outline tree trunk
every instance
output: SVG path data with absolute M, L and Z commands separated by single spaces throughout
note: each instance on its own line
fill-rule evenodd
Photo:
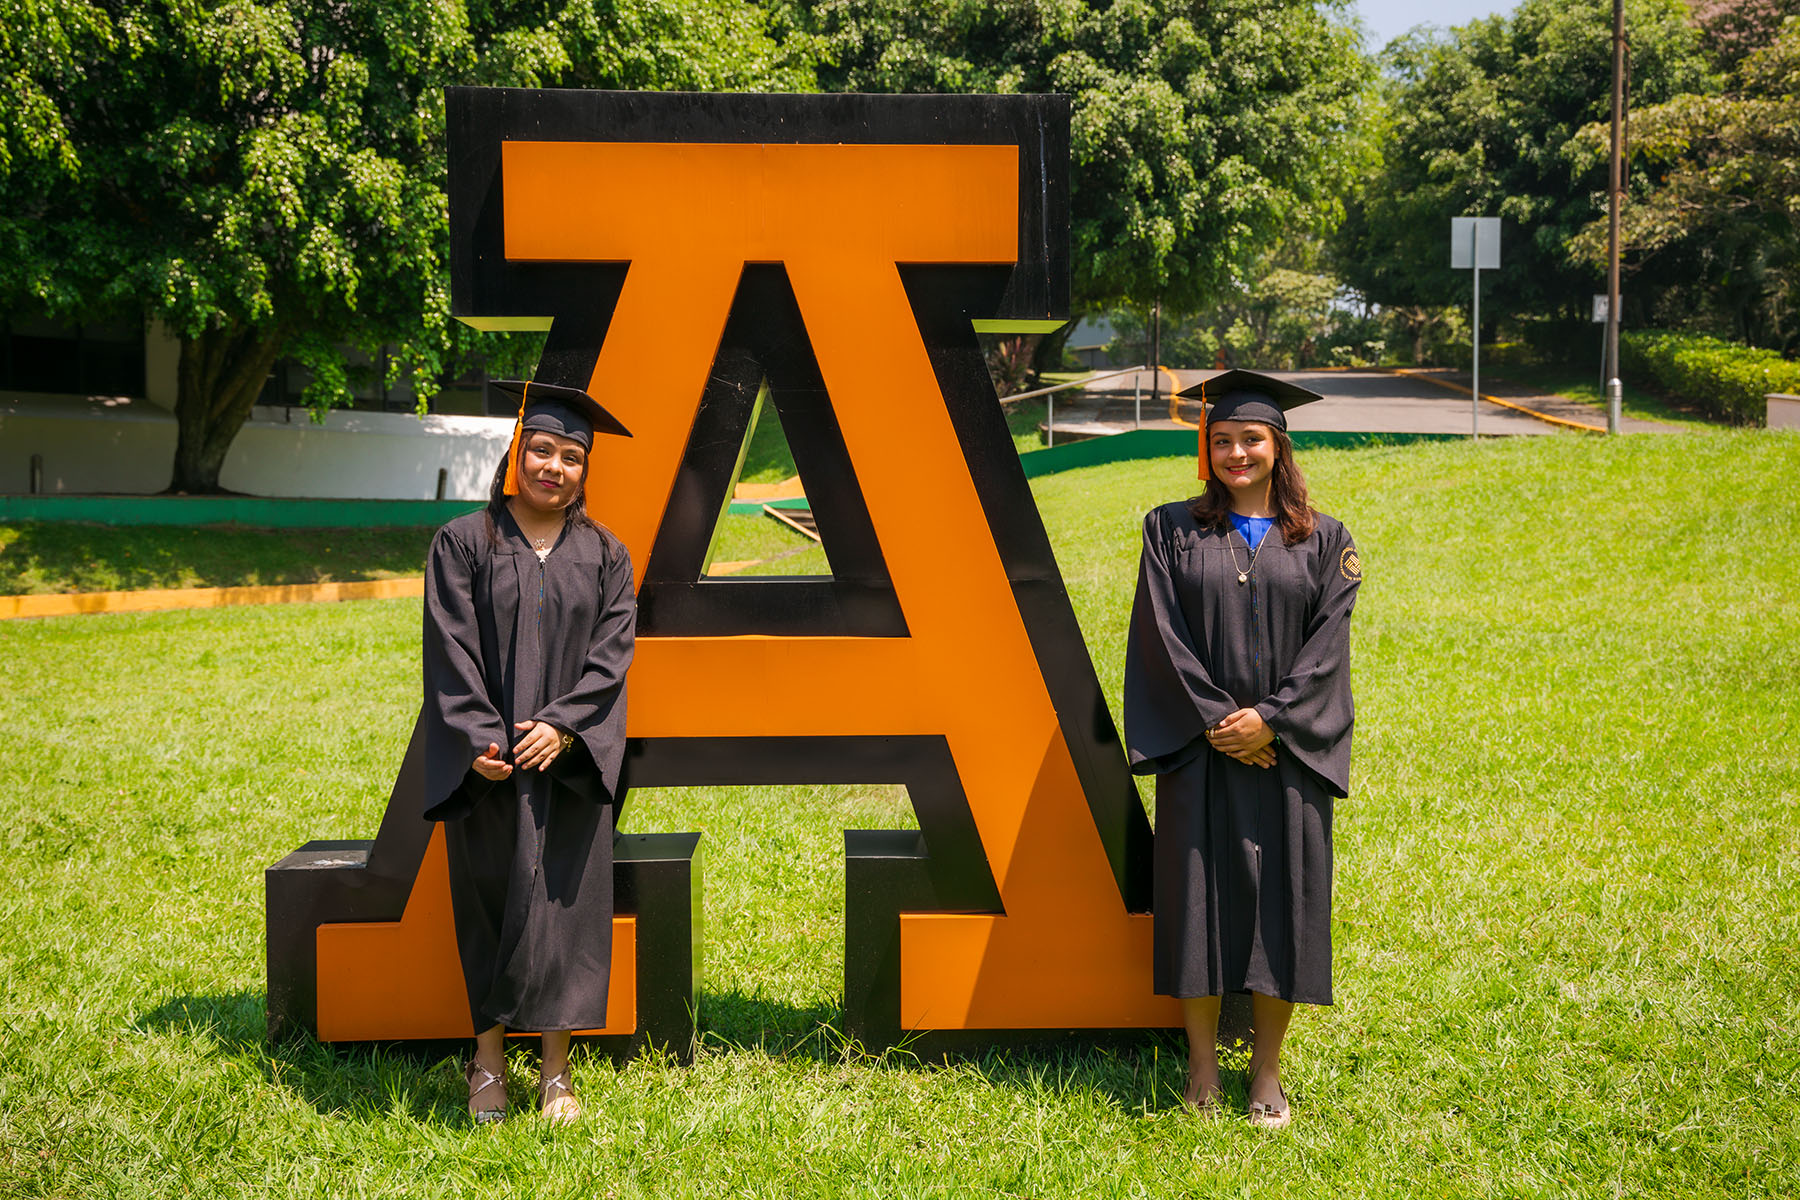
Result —
M 228 449 L 247 419 L 285 340 L 276 328 L 227 323 L 205 330 L 198 338 L 182 338 L 180 349 L 177 402 L 178 437 L 170 493 L 219 494 L 219 477 Z

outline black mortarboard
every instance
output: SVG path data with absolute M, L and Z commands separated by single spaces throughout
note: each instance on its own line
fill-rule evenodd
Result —
M 594 433 L 631 437 L 629 430 L 586 391 L 578 388 L 530 381 L 492 380 L 491 385 L 498 391 L 521 397 L 519 418 L 516 423 L 509 452 L 505 489 L 507 495 L 516 494 L 519 445 L 525 431 L 545 431 L 574 440 L 591 451 Z
M 1202 426 L 1208 426 L 1216 420 L 1255 421 L 1284 432 L 1288 429 L 1284 411 L 1324 397 L 1320 394 L 1268 375 L 1232 368 L 1178 393 L 1181 397 L 1198 397 L 1202 403 Z M 1209 477 L 1207 444 L 1203 429 L 1198 451 L 1198 478 L 1203 480 Z
M 1179 393 L 1182 397 L 1196 397 L 1202 400 L 1204 421 L 1207 425 L 1216 420 L 1235 420 L 1260 422 L 1285 432 L 1287 427 L 1284 411 L 1323 398 L 1321 394 L 1264 374 L 1233 368 Z

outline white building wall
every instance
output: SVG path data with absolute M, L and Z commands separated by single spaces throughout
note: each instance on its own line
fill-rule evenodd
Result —
M 178 390 L 180 343 L 161 322 L 153 319 L 146 321 L 145 352 L 146 398 L 153 404 L 170 412 L 176 411 Z
M 433 499 L 440 467 L 446 471 L 445 499 L 484 499 L 498 459 L 508 450 L 512 418 L 334 411 L 316 426 L 304 410 L 257 407 L 235 440 L 221 469 L 220 486 L 243 494 L 279 497 L 382 499 Z M 28 493 L 32 455 L 43 456 L 43 493 L 151 494 L 169 486 L 177 432 L 174 414 L 145 400 L 43 396 L 0 394 L 0 493 Z

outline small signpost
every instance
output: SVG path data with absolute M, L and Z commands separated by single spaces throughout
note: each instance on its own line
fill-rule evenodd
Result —
M 1602 356 L 1600 370 L 1600 395 L 1607 396 L 1607 336 L 1610 306 L 1608 293 L 1597 293 L 1592 295 L 1592 322 L 1601 325 L 1603 330 Z
M 1453 269 L 1469 269 L 1473 271 L 1472 340 L 1472 437 L 1479 437 L 1479 318 L 1480 272 L 1484 269 L 1497 269 L 1500 265 L 1500 219 L 1495 217 L 1454 217 L 1452 221 L 1451 265 Z

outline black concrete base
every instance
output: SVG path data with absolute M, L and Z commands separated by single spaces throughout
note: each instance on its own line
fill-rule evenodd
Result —
M 697 833 L 622 835 L 615 841 L 614 880 L 616 914 L 637 916 L 637 1030 L 631 1035 L 584 1036 L 579 1042 L 622 1059 L 656 1047 L 686 1061 L 694 1050 L 702 942 L 702 876 Z M 303 1034 L 317 1037 L 316 931 L 319 924 L 399 919 L 411 886 L 374 873 L 369 866 L 375 841 L 311 841 L 266 871 L 269 988 L 268 1029 L 271 1039 Z
M 870 1053 L 897 1046 L 925 1059 L 977 1054 L 999 1047 L 1130 1045 L 1166 1041 L 1170 1030 L 1025 1029 L 905 1030 L 900 1022 L 900 913 L 945 911 L 932 885 L 929 856 L 921 833 L 909 830 L 850 830 L 845 832 L 846 872 L 844 998 L 843 1031 Z M 1227 1014 L 1232 1012 L 1231 998 L 1227 998 Z
M 265 871 L 269 1037 L 317 1036 L 317 929 L 321 924 L 400 920 L 430 840 L 433 824 L 417 816 L 422 782 L 422 738 L 415 730 L 375 840 L 311 841 Z M 633 1034 L 588 1037 L 582 1042 L 621 1057 L 655 1046 L 686 1060 L 694 1050 L 702 948 L 702 876 L 698 833 L 622 835 L 614 843 L 615 913 L 637 916 L 637 1030 Z

